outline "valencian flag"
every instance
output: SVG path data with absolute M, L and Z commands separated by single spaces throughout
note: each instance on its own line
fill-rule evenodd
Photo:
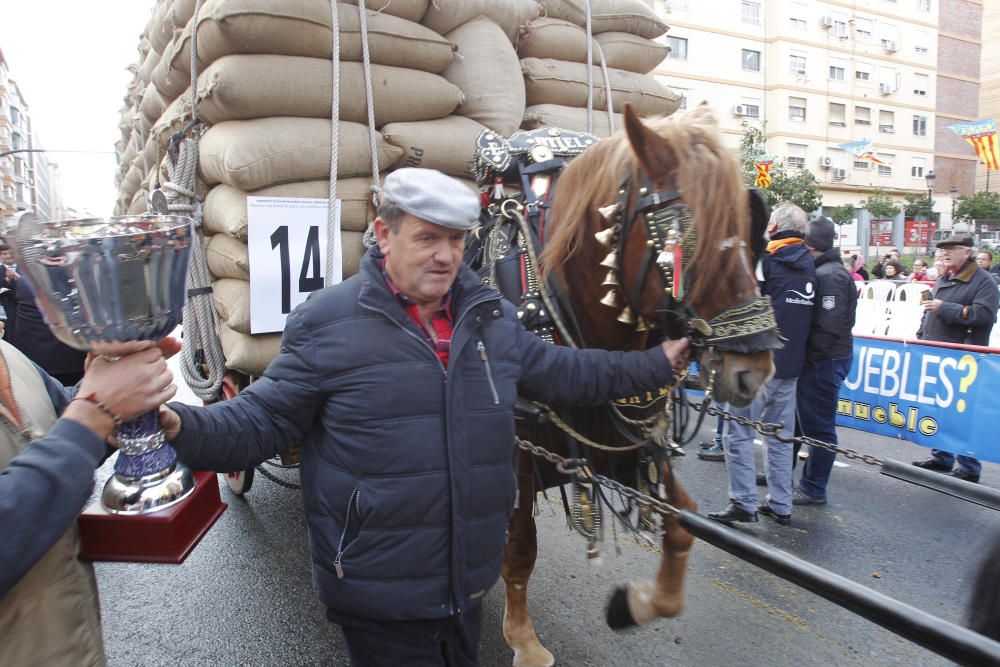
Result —
M 972 122 L 956 124 L 949 126 L 950 129 L 965 138 L 973 147 L 977 155 L 984 163 L 988 169 L 993 170 L 1000 169 L 1000 145 L 998 145 L 998 134 L 996 125 L 993 119 L 983 119 Z
M 876 157 L 872 149 L 872 141 L 867 139 L 858 141 L 839 144 L 838 147 L 848 151 L 852 155 L 855 160 L 865 160 L 872 163 L 880 165 L 885 165 L 883 161 Z
M 754 183 L 755 187 L 766 189 L 772 185 L 772 178 L 770 174 L 770 169 L 774 161 L 772 156 L 763 155 L 752 160 L 756 170 L 756 175 Z

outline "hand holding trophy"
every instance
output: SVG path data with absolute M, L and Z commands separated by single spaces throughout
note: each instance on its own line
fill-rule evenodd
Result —
M 31 283 L 39 307 L 55 336 L 67 345 L 101 355 L 103 362 L 114 363 L 116 352 L 127 352 L 132 341 L 161 341 L 179 324 L 185 298 L 185 287 L 192 236 L 192 220 L 177 216 L 133 216 L 52 221 L 38 220 L 32 213 L 21 213 L 10 236 L 21 275 Z M 160 429 L 156 409 L 121 424 L 118 430 L 120 453 L 101 497 L 105 509 L 112 514 L 135 515 L 160 511 L 179 503 L 195 489 L 197 479 L 179 460 Z

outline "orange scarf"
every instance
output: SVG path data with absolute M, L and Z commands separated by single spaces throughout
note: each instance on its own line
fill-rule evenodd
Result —
M 781 248 L 797 244 L 801 244 L 805 242 L 802 238 L 794 237 L 790 237 L 782 239 L 770 241 L 767 246 L 767 252 L 772 254 Z

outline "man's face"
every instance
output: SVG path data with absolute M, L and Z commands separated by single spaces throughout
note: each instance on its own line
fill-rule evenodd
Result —
M 890 252 L 890 258 L 894 261 L 898 261 L 900 257 L 900 252 L 894 250 Z
M 381 219 L 376 219 L 375 228 L 378 245 L 386 260 L 386 268 L 392 280 L 400 291 L 418 304 L 437 304 L 447 294 L 457 275 L 463 259 L 465 232 L 436 225 L 406 213 L 402 219 L 398 232 L 392 232 Z
M 984 269 L 989 269 L 991 265 L 992 261 L 992 256 L 988 253 L 982 252 L 977 255 L 976 261 L 979 266 Z
M 971 249 L 963 246 L 951 246 L 941 249 L 941 256 L 945 271 L 953 272 L 958 271 L 971 255 Z
M 15 264 L 15 259 L 12 250 L 8 249 L 6 250 L 0 251 L 0 263 L 7 264 Z

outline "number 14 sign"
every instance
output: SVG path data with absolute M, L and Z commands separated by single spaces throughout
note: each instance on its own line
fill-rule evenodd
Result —
M 324 280 L 328 232 L 328 200 L 319 198 L 289 198 L 248 196 L 247 200 L 250 277 L 250 320 L 252 334 L 282 331 L 289 312 L 305 300 L 308 294 L 324 286 Z M 342 249 L 340 245 L 340 200 L 336 201 L 333 239 L 335 239 L 332 284 L 342 281 Z

